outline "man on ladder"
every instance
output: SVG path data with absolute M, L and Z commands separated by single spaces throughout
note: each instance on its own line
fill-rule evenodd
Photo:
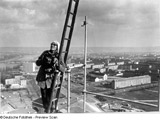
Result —
M 69 51 L 71 40 L 75 22 L 77 12 L 79 1 L 80 0 L 69 0 L 68 10 L 67 11 L 66 18 L 62 35 L 60 48 L 57 42 L 53 42 L 53 48 L 51 43 L 51 46 L 50 51 L 44 52 L 39 58 L 36 63 L 39 67 L 41 65 L 39 72 L 37 76 L 37 80 L 41 88 L 43 104 L 45 111 L 48 113 L 56 112 L 57 111 L 58 101 L 62 85 L 63 80 L 65 75 L 64 76 L 65 71 L 65 67 L 63 67 L 67 65 L 67 59 Z M 59 81 L 59 84 L 55 85 L 56 80 L 57 81 Z M 47 61 L 45 57 L 44 57 L 47 52 Z M 51 56 L 53 57 L 48 57 L 48 55 Z M 52 94 L 55 93 L 55 96 Z M 54 107 L 53 109 L 53 105 L 54 103 Z M 46 71 L 44 70 L 47 69 Z
M 59 66 L 58 61 L 59 63 L 58 58 L 59 46 L 59 42 L 55 41 L 51 43 L 50 50 L 47 50 L 42 53 L 36 62 L 36 65 L 39 66 L 40 66 L 40 68 L 36 78 L 36 82 L 37 81 L 41 91 L 43 107 L 44 107 L 45 111 L 46 112 L 48 108 L 51 97 L 52 92 L 51 83 L 52 85 L 54 81 L 55 82 L 53 78 L 54 78 L 55 73 L 60 71 L 63 72 L 64 70 L 64 66 Z M 51 112 L 53 109 L 53 108 L 51 108 Z M 51 106 L 53 107 L 53 105 Z

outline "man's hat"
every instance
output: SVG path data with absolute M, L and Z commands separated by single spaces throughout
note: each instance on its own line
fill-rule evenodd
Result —
M 60 43 L 58 41 L 54 41 L 50 44 L 53 45 L 51 44 L 57 45 L 57 49 L 59 50 L 57 50 L 59 53 Z

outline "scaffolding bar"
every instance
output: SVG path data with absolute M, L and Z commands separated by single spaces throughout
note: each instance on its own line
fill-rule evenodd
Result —
M 69 67 L 66 72 L 67 72 L 68 83 L 67 96 L 67 112 L 70 113 L 70 77 L 71 69 Z
M 159 98 L 158 101 L 159 105 L 158 103 L 159 111 L 160 113 L 160 75 L 158 75 L 158 84 L 159 82 L 158 88 L 159 86 L 158 94 Z
M 95 95 L 101 96 L 113 99 L 115 99 L 119 100 L 126 101 L 130 102 L 144 105 L 154 107 L 158 107 L 158 105 L 150 104 L 151 103 L 146 103 L 138 101 L 126 99 L 112 96 L 102 94 L 96 93 L 85 91 L 84 90 L 85 93 Z
M 83 26 L 85 26 L 85 34 L 84 38 L 85 36 L 84 40 L 85 38 L 84 45 L 84 99 L 83 108 L 84 112 L 83 110 L 84 114 L 86 111 L 86 91 L 85 93 L 86 89 L 86 68 L 87 54 L 87 24 L 86 20 L 87 22 L 87 18 L 85 15 L 85 20 Z

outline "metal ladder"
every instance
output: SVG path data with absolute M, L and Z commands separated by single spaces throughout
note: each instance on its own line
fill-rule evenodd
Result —
M 70 45 L 71 40 L 74 27 L 76 17 L 79 1 L 80 0 L 69 0 L 69 3 L 67 12 L 64 26 L 61 40 L 60 48 L 59 52 L 59 56 L 58 58 L 60 62 L 61 60 L 60 64 L 64 64 L 63 63 L 66 65 L 68 55 L 69 51 Z M 58 71 L 60 72 L 55 72 L 55 73 L 51 87 L 52 89 L 52 93 L 50 98 L 49 107 L 48 105 L 47 113 L 51 113 L 52 112 L 56 113 L 58 108 L 57 107 L 58 105 L 58 101 L 62 85 L 62 83 L 64 78 L 65 72 L 64 72 Z M 51 109 L 52 107 L 52 111 Z

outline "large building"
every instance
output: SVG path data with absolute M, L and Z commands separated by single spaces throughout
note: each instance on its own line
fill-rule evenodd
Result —
M 6 85 L 19 84 L 19 80 L 14 79 L 16 78 L 11 78 L 9 79 L 5 79 L 5 85 Z
M 13 88 L 25 88 L 27 85 L 27 80 L 22 76 L 15 76 L 15 78 L 7 79 L 5 81 L 5 85 L 12 85 L 10 86 L 11 90 Z
M 114 89 L 123 88 L 127 87 L 140 85 L 144 84 L 148 84 L 151 83 L 151 77 L 148 75 L 144 75 L 146 76 L 139 76 L 126 78 L 122 78 L 114 79 L 111 83 L 111 87 Z

